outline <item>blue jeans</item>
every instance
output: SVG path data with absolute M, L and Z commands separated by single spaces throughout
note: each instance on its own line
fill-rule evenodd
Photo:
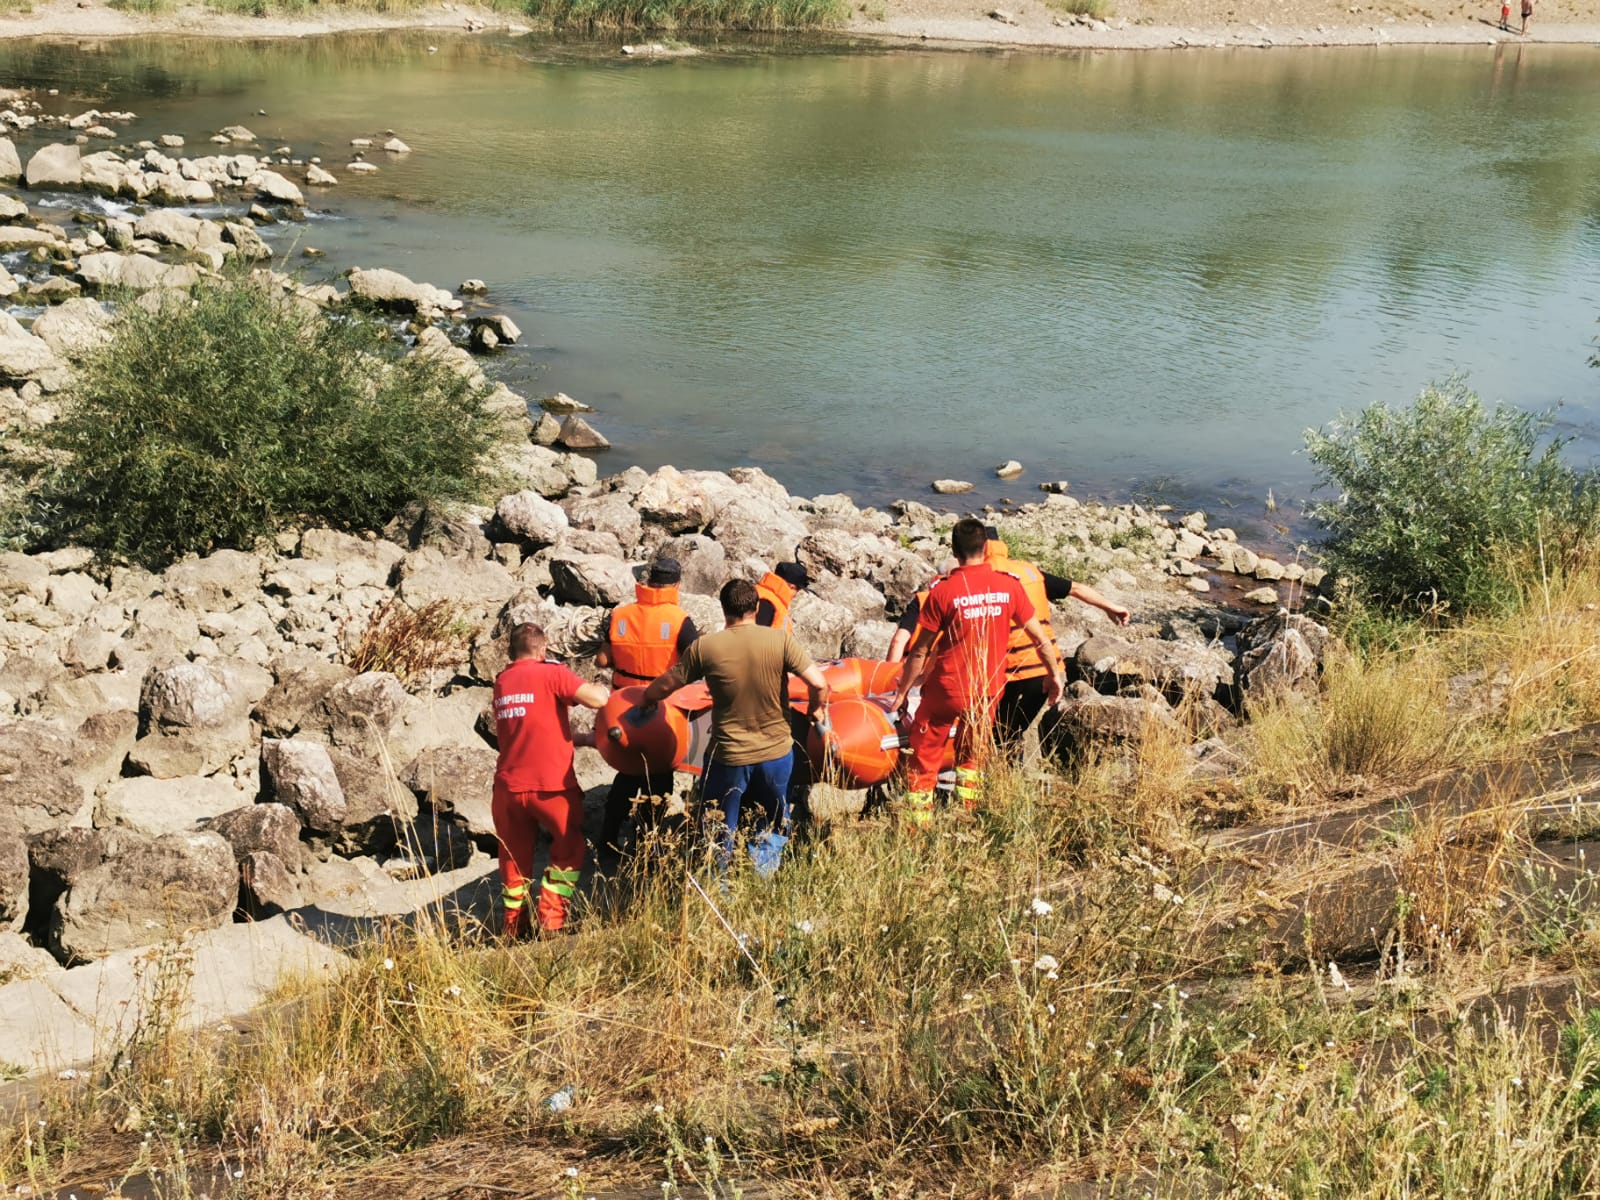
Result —
M 720 809 L 724 815 L 723 825 L 716 833 L 719 865 L 726 867 L 731 860 L 733 844 L 742 811 L 758 804 L 761 814 L 758 822 L 747 831 L 747 838 L 758 873 L 768 875 L 777 869 L 787 834 L 789 815 L 787 793 L 793 765 L 793 755 L 787 751 L 781 756 L 763 763 L 735 766 L 713 761 L 707 764 L 703 775 L 702 814 L 703 828 L 707 809 Z

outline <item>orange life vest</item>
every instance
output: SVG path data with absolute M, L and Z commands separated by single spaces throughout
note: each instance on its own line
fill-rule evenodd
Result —
M 792 622 L 790 616 L 790 608 L 798 590 L 773 572 L 769 572 L 756 584 L 757 598 L 770 602 L 775 610 L 771 627 L 783 630 L 787 632 L 792 630 Z
M 654 587 L 636 584 L 636 602 L 614 608 L 609 621 L 609 644 L 613 667 L 613 689 L 641 683 L 649 683 L 676 664 L 678 657 L 676 645 L 680 630 L 688 615 L 678 603 L 679 590 L 676 585 Z
M 1050 607 L 1043 574 L 1031 563 L 1009 557 L 1008 548 L 1001 541 L 990 541 L 985 548 L 985 560 L 995 569 L 1019 579 L 1049 642 L 1056 640 L 1050 618 Z M 1009 637 L 1006 664 L 1007 682 L 1036 678 L 1048 674 L 1049 669 L 1023 628 L 1013 627 Z

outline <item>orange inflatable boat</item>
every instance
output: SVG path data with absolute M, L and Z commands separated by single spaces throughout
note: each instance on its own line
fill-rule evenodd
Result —
M 820 664 L 832 691 L 822 719 L 813 723 L 805 742 L 813 779 L 829 781 L 846 788 L 865 788 L 887 782 L 898 769 L 903 736 L 890 709 L 902 665 L 854 657 Z M 644 688 L 634 687 L 615 690 L 597 718 L 595 745 L 607 763 L 622 774 L 643 775 L 674 769 L 698 774 L 702 771 L 710 732 L 711 699 L 707 686 L 702 681 L 674 691 L 649 717 L 642 717 L 635 708 Z M 802 717 L 811 717 L 808 688 L 802 680 L 790 676 L 788 698 L 792 709 Z

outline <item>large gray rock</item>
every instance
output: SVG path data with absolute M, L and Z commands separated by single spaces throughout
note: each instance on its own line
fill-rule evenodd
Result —
M 25 836 L 56 829 L 83 815 L 88 794 L 74 771 L 78 747 L 73 740 L 43 722 L 0 721 L 0 813 L 7 813 Z
M 30 864 L 27 843 L 19 827 L 0 817 L 0 932 L 21 930 L 27 915 L 29 904 Z
M 562 550 L 550 559 L 550 570 L 556 599 L 568 604 L 609 607 L 626 602 L 634 597 L 636 581 L 633 571 L 627 563 L 609 556 Z
M 572 525 L 577 528 L 608 533 L 616 538 L 624 552 L 632 551 L 641 541 L 643 522 L 627 496 L 614 492 L 599 495 L 565 500 L 562 505 Z
M 438 310 L 453 311 L 461 305 L 448 291 L 424 283 L 418 283 L 394 271 L 386 269 L 364 269 L 357 267 L 347 273 L 351 294 L 358 300 L 372 306 L 402 312 L 413 312 Z
M 412 792 L 428 800 L 436 812 L 452 816 L 474 836 L 493 837 L 495 832 L 492 816 L 492 791 L 497 762 L 497 753 L 482 744 L 475 746 L 443 746 L 425 751 L 402 772 L 401 780 Z
M 534 490 L 529 489 L 502 497 L 496 505 L 495 514 L 500 525 L 515 537 L 535 545 L 549 545 L 559 541 L 569 528 L 569 517 L 566 511 Z
M 395 777 L 386 759 L 356 751 L 335 747 L 329 751 L 336 775 L 346 796 L 346 812 L 339 828 L 330 839 L 333 849 L 344 855 L 385 854 L 397 844 L 403 827 L 414 821 L 418 813 L 416 797 Z
M 1176 728 L 1176 722 L 1169 707 L 1162 701 L 1141 696 L 1108 696 L 1091 693 L 1081 684 L 1076 684 L 1073 696 L 1064 701 L 1055 737 L 1063 752 L 1070 757 L 1080 758 L 1096 752 L 1137 748 L 1148 735 L 1157 730 L 1170 731 Z
M 169 245 L 191 250 L 223 246 L 222 227 L 214 221 L 194 217 L 165 209 L 155 209 L 136 220 L 134 228 L 135 235 Z
M 20 226 L 0 226 L 0 251 L 6 252 L 52 246 L 59 242 L 59 236 L 46 230 Z
M 61 373 L 63 364 L 49 344 L 25 330 L 8 314 L 0 313 L 0 358 L 0 377 L 13 381 L 34 379 L 42 382 L 48 390 L 53 390 L 66 380 Z
M 37 151 L 28 162 L 26 170 L 26 183 L 29 188 L 76 187 L 82 183 L 81 153 L 77 145 L 57 144 L 44 147 Z
M 432 547 L 411 552 L 400 564 L 399 597 L 411 606 L 419 608 L 434 601 L 443 600 L 479 609 L 494 609 L 504 604 L 517 591 L 517 581 L 501 563 L 489 560 L 448 557 Z
M 339 829 L 347 814 L 348 804 L 327 746 L 305 738 L 281 739 L 268 737 L 262 740 L 262 792 L 276 803 L 292 810 L 314 832 L 329 834 Z
M 884 596 L 867 580 L 856 578 L 846 579 L 828 576 L 813 581 L 807 589 L 818 597 L 850 611 L 857 621 L 883 621 L 886 608 Z
M 59 357 L 73 360 L 80 359 L 110 340 L 111 314 L 97 301 L 81 298 L 73 298 L 48 309 L 35 320 L 31 331 L 34 337 L 44 342 Z
M 185 560 L 168 567 L 161 576 L 162 594 L 183 607 L 195 612 L 228 612 L 255 598 L 262 588 L 263 562 L 257 555 L 234 550 L 220 550 L 202 558 Z
M 22 165 L 14 142 L 9 138 L 0 138 L 0 182 L 12 183 L 20 179 L 23 173 Z
M 710 529 L 711 534 L 722 544 L 730 557 L 737 559 L 754 557 L 767 561 L 786 561 L 793 557 L 795 549 L 808 533 L 806 525 L 787 505 L 752 492 L 735 496 L 721 507 Z
M 238 806 L 246 799 L 230 778 L 191 777 L 163 779 L 148 777 L 119 779 L 110 785 L 96 806 L 95 821 L 97 827 L 119 826 L 153 837 L 193 828 Z
M 886 654 L 896 630 L 895 623 L 883 620 L 869 620 L 856 623 L 842 641 L 841 652 L 844 656 L 874 659 L 882 659 Z
M 687 534 L 667 539 L 661 543 L 656 552 L 658 556 L 670 557 L 678 561 L 683 571 L 679 592 L 715 596 L 729 577 L 726 552 L 720 543 L 703 534 Z
M 242 863 L 248 855 L 258 852 L 269 852 L 286 864 L 297 863 L 299 856 L 301 822 L 293 809 L 283 803 L 263 802 L 237 807 L 210 820 L 205 827 L 221 835 L 229 844 L 237 860 Z
M 814 658 L 825 659 L 840 657 L 843 639 L 854 629 L 857 618 L 850 610 L 826 600 L 808 591 L 802 591 L 795 597 L 790 610 L 794 637 Z
M 1260 696 L 1315 690 L 1331 634 L 1327 628 L 1304 615 L 1281 611 L 1252 623 L 1238 634 L 1239 661 L 1238 674 L 1240 682 L 1247 695 Z
M 152 667 L 143 680 L 140 697 L 140 716 L 143 726 L 150 731 L 169 729 L 219 728 L 238 720 L 247 713 L 250 702 L 238 679 L 229 672 L 198 662 L 185 662 L 167 667 Z
M 257 192 L 275 201 L 299 207 L 304 205 L 304 197 L 299 187 L 277 172 L 269 170 L 263 170 L 251 177 L 250 182 Z
M 1108 634 L 1101 634 L 1090 638 L 1077 649 L 1076 660 L 1085 673 L 1105 687 L 1119 688 L 1148 683 L 1176 701 L 1186 694 L 1212 696 L 1231 687 L 1234 681 L 1231 656 L 1221 646 L 1154 639 L 1130 639 Z
M 711 522 L 716 514 L 716 504 L 700 482 L 667 465 L 653 473 L 636 497 L 636 507 L 643 520 L 661 526 L 670 533 L 684 533 L 701 530 Z
M 241 906 L 252 921 L 257 921 L 299 908 L 304 902 L 303 890 L 299 880 L 286 862 L 272 851 L 255 850 L 244 856 L 240 863 Z
M 318 656 L 301 652 L 284 656 L 272 663 L 278 680 L 252 711 L 267 736 L 284 737 L 292 735 L 314 719 L 329 691 L 336 686 L 355 677 L 355 672 L 345 665 L 332 663 Z
M 228 921 L 237 903 L 239 871 L 227 842 L 214 832 L 173 833 L 154 839 L 124 838 L 107 860 L 82 872 L 56 903 L 51 925 L 52 947 L 62 960 L 95 960 L 120 950 L 146 945 L 194 930 L 215 928 Z
M 116 289 L 147 291 L 159 288 L 170 289 L 189 289 L 198 282 L 199 276 L 194 267 L 184 264 L 169 265 L 143 254 L 106 251 L 82 256 L 78 261 L 78 278 L 88 287 L 99 290 Z
M 556 440 L 558 444 L 570 450 L 604 450 L 610 448 L 610 442 L 583 417 L 577 414 L 571 414 L 562 421 Z
M 35 946 L 17 932 L 2 932 L 0 936 L 0 985 L 20 980 L 32 979 L 59 970 L 59 965 L 49 952 Z M 55 1051 L 60 1047 L 37 1045 L 40 1039 L 31 1036 L 25 1040 L 39 1050 Z M 4 1032 L 0 1030 L 0 1044 L 8 1044 Z
M 319 726 L 333 746 L 360 748 L 363 752 L 377 755 L 380 745 L 413 706 L 413 701 L 394 675 L 384 672 L 366 672 L 330 688 L 320 704 Z

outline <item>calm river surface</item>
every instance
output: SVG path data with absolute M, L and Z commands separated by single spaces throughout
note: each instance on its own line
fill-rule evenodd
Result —
M 328 267 L 385 265 L 449 287 L 477 275 L 523 327 L 529 343 L 501 361 L 511 382 L 590 400 L 616 445 L 611 464 L 763 465 L 798 491 L 847 490 L 868 501 L 921 492 L 936 475 L 987 481 L 982 496 L 1030 496 L 1038 480 L 1065 477 L 1086 491 L 1238 505 L 1242 525 L 1268 490 L 1298 498 L 1310 482 L 1299 433 L 1376 399 L 1400 400 L 1458 368 L 1487 396 L 1535 408 L 1559 403 L 1578 458 L 1600 456 L 1600 373 L 1588 368 L 1600 295 L 1600 51 L 1560 47 L 991 54 L 708 46 L 700 58 L 648 63 L 526 37 L 430 34 L 255 44 L 161 40 L 0 47 L 0 78 L 140 112 L 132 136 L 184 133 L 194 154 L 214 129 L 237 120 L 304 155 L 320 153 L 345 182 L 314 202 L 328 212 L 292 235 L 328 251 Z M 344 174 L 348 139 L 395 129 L 416 151 L 365 180 Z M 996 485 L 992 467 L 1014 456 L 1029 468 L 1022 482 Z

